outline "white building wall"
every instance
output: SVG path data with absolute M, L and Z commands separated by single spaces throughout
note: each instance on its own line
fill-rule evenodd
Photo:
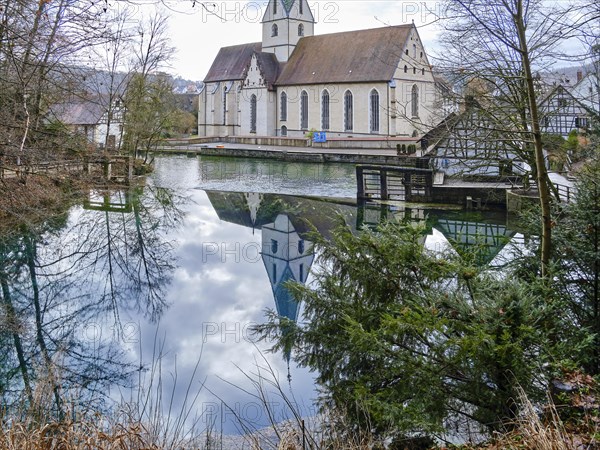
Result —
M 326 88 L 329 93 L 329 106 L 330 126 L 327 132 L 328 136 L 335 137 L 388 135 L 391 119 L 389 114 L 392 97 L 388 83 L 374 83 L 325 84 L 315 85 L 277 87 L 277 127 L 279 131 L 284 124 L 288 129 L 288 137 L 299 137 L 311 130 L 322 131 L 322 93 Z M 370 93 L 375 88 L 379 94 L 379 133 L 370 133 Z M 353 131 L 344 131 L 344 96 L 348 90 L 353 94 Z M 307 129 L 302 130 L 300 124 L 301 105 L 300 101 L 302 90 L 308 94 L 309 115 Z M 280 100 L 282 91 L 287 93 L 287 120 L 282 121 L 280 114 Z
M 402 53 L 394 78 L 396 85 L 396 95 L 397 99 L 396 106 L 397 113 L 396 124 L 396 131 L 398 135 L 410 136 L 414 134 L 420 135 L 435 125 L 439 116 L 436 112 L 436 106 L 437 96 L 434 78 L 431 69 L 426 53 L 418 34 L 415 28 L 410 34 Z M 418 117 L 412 115 L 412 94 L 413 86 L 417 86 L 419 97 Z
M 268 90 L 266 81 L 264 75 L 260 69 L 255 55 L 253 55 L 251 61 L 240 95 L 240 135 L 246 135 L 255 134 L 258 136 L 271 136 L 275 134 L 275 110 L 276 106 L 275 101 L 275 93 Z M 257 100 L 256 123 L 256 130 L 254 134 L 251 129 L 251 99 L 254 94 Z

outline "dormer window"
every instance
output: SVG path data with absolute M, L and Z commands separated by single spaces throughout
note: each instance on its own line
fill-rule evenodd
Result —
M 273 24 L 272 28 L 272 32 L 271 36 L 274 37 L 278 36 L 278 26 L 275 24 Z

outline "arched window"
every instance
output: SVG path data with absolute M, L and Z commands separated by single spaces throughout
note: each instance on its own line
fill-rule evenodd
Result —
M 413 58 L 416 58 L 417 52 L 417 48 L 416 44 L 413 44 Z
M 222 105 L 223 109 L 222 114 L 222 119 L 223 125 L 227 125 L 227 88 L 223 86 L 222 95 Z
M 404 73 L 407 73 L 408 69 L 407 65 L 405 65 L 404 68 Z
M 298 27 L 298 36 L 304 36 L 304 26 L 303 24 L 299 24 Z
M 299 14 L 302 15 L 303 13 L 303 1 L 301 0 L 299 0 Z
M 421 72 L 423 76 L 424 74 L 425 76 L 425 69 L 423 68 Z
M 273 24 L 272 27 L 272 35 L 270 36 L 274 37 L 278 36 L 278 26 L 275 24 Z
M 298 242 L 298 252 L 301 256 L 304 252 L 305 248 L 305 243 L 303 239 L 300 239 Z
M 278 0 L 275 0 L 273 3 L 273 13 L 274 15 L 277 14 Z
M 413 74 L 416 74 L 416 67 L 413 67 Z
M 287 128 L 284 124 L 281 128 L 281 135 L 282 137 L 286 137 L 287 135 Z
M 287 96 L 286 92 L 282 92 L 280 96 L 280 120 L 282 121 L 286 121 L 287 119 Z
M 328 90 L 323 90 L 321 98 L 321 130 L 329 130 L 330 126 L 330 98 Z
M 349 90 L 344 93 L 344 131 L 353 131 L 353 95 Z
M 276 254 L 278 250 L 278 241 L 274 239 L 271 239 L 271 252 L 272 254 Z
M 302 91 L 300 98 L 301 99 L 300 104 L 300 125 L 301 129 L 308 129 L 308 95 L 306 91 Z
M 379 94 L 377 90 L 373 89 L 370 94 L 370 133 L 379 133 L 379 124 L 380 120 L 379 113 Z
M 411 97 L 411 111 L 412 117 L 418 117 L 419 115 L 419 93 L 417 85 L 416 84 L 412 86 Z
M 257 123 L 257 98 L 255 94 L 252 94 L 250 101 L 250 132 L 252 133 L 256 133 Z

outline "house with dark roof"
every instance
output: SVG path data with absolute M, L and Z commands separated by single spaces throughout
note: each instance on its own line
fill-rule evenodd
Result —
M 435 79 L 421 40 L 414 24 L 321 35 L 314 36 L 314 17 L 306 0 L 269 0 L 262 21 L 262 42 L 251 43 L 221 48 L 204 80 L 204 88 L 200 94 L 198 121 L 199 134 L 205 136 L 279 136 L 302 137 L 310 130 L 325 131 L 329 137 L 360 137 L 419 136 L 431 126 L 436 97 Z
M 110 108 L 107 106 L 108 100 L 107 95 L 93 98 L 81 98 L 58 103 L 51 105 L 46 116 L 48 121 L 57 121 L 61 123 L 73 132 L 84 136 L 89 143 L 99 148 L 116 149 L 120 147 L 123 131 L 123 117 L 124 109 L 121 100 L 115 100 Z
M 469 97 L 460 111 L 452 113 L 436 126 L 422 136 L 420 140 L 421 148 L 419 155 L 431 158 L 430 164 L 433 169 L 445 176 L 460 177 L 495 178 L 511 178 L 515 179 L 522 176 L 530 171 L 530 166 L 519 156 L 522 152 L 522 141 L 518 133 L 513 134 L 498 128 L 496 122 L 489 114 L 485 104 L 480 104 L 476 99 Z

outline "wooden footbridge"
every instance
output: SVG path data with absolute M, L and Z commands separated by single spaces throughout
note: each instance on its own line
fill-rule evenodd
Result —
M 133 176 L 133 157 L 129 156 L 115 155 L 108 155 L 104 156 L 99 156 L 87 157 L 75 160 L 52 161 L 44 162 L 11 162 L 9 158 L 5 156 L 0 158 L 0 179 L 20 177 L 32 174 L 55 174 L 79 172 L 89 174 L 96 177 L 100 177 L 108 181 L 113 181 L 125 183 L 129 183 Z

